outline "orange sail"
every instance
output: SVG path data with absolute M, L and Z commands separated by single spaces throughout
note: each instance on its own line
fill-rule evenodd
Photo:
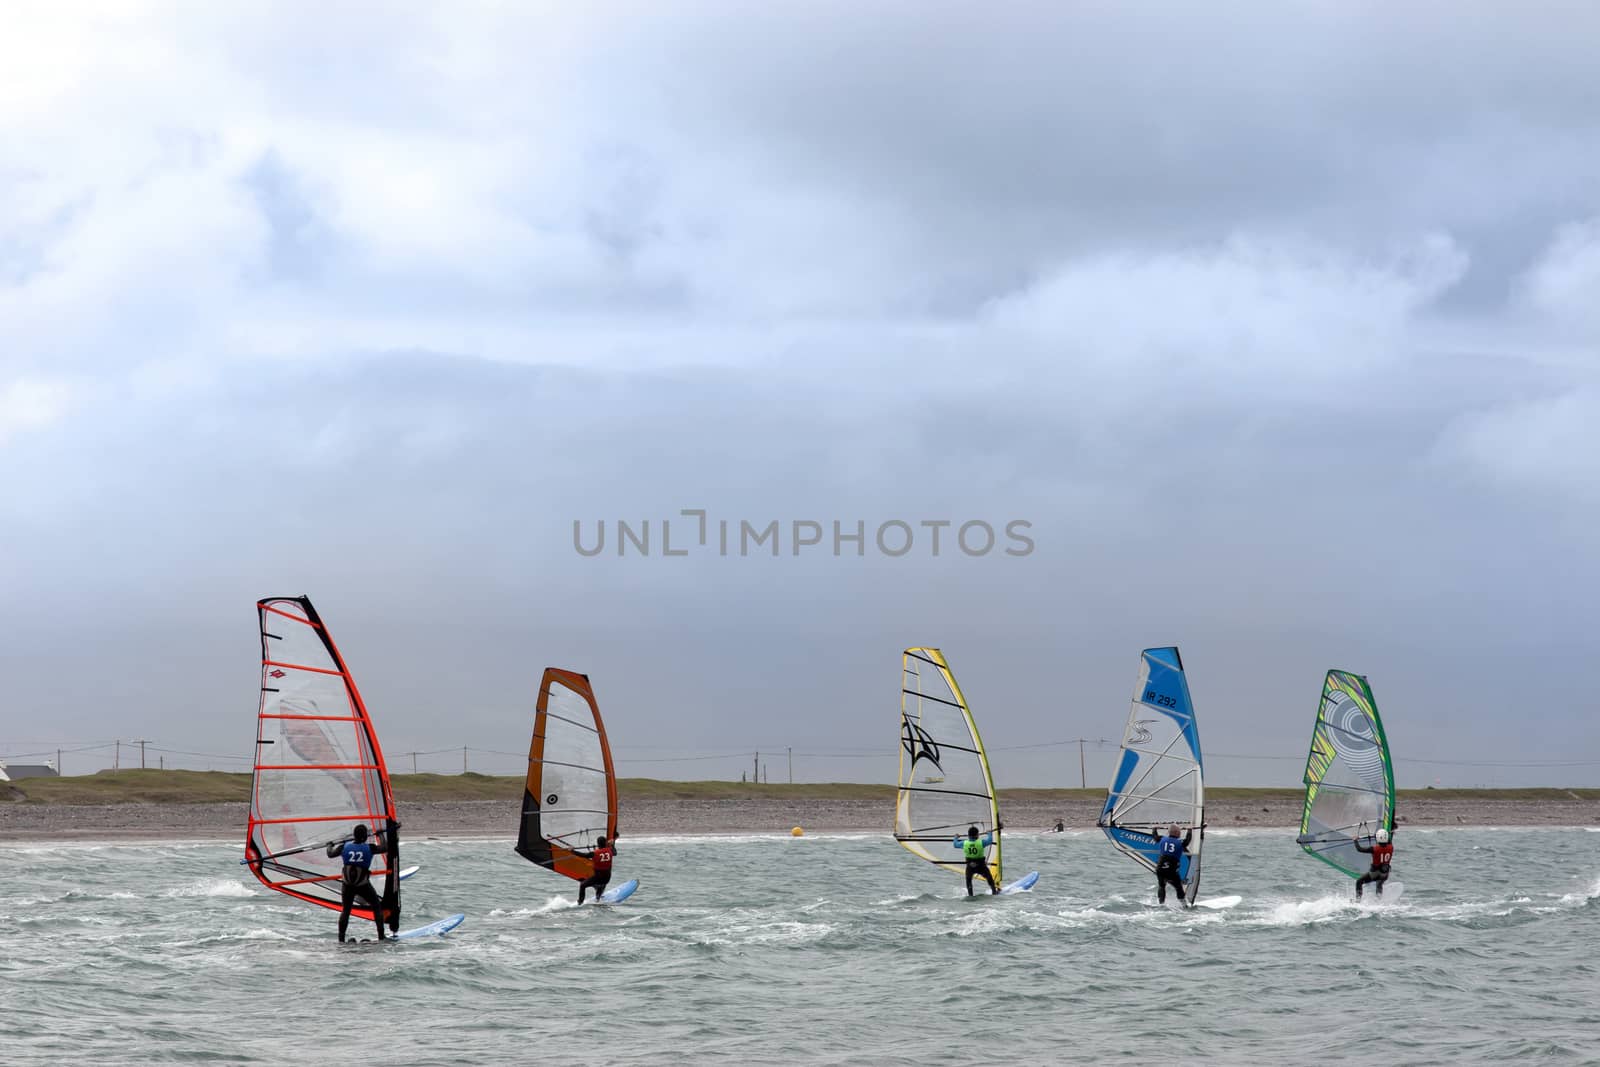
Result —
M 586 880 L 595 873 L 590 855 L 600 836 L 615 837 L 617 825 L 617 793 L 613 764 L 598 706 L 587 676 L 548 667 L 540 685 L 516 852 L 527 859 L 575 880 Z
M 399 927 L 399 848 L 396 812 L 386 766 L 363 701 L 327 630 L 307 597 L 258 600 L 262 661 L 261 690 L 245 862 L 265 886 L 326 908 L 340 909 L 342 857 L 326 855 L 327 844 L 349 840 L 355 824 L 365 824 L 373 835 L 383 833 L 384 859 L 371 870 L 375 883 L 381 878 L 383 903 L 390 927 Z M 351 915 L 371 920 L 371 909 L 357 907 Z

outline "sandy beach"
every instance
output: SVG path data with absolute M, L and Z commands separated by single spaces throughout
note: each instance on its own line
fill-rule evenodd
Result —
M 753 790 L 713 783 L 650 783 L 622 790 L 620 828 L 624 835 L 699 833 L 786 832 L 796 825 L 810 831 L 889 831 L 893 816 L 893 790 L 869 786 L 764 786 Z M 233 839 L 242 837 L 248 807 L 243 800 L 204 802 L 157 802 L 67 803 L 31 800 L 0 803 L 0 841 L 63 839 Z M 1480 791 L 1404 791 L 1397 802 L 1399 825 L 1424 827 L 1600 825 L 1600 791 L 1532 790 Z M 488 799 L 409 799 L 397 783 L 397 803 L 409 838 L 515 834 L 520 801 L 509 780 L 489 779 L 495 792 L 509 794 Z M 1002 815 L 1010 832 L 1042 832 L 1061 818 L 1071 830 L 1093 826 L 1103 796 L 1095 790 L 1023 790 L 1001 794 Z M 1207 803 L 1209 827 L 1292 827 L 1298 825 L 1301 809 L 1300 793 L 1286 790 L 1223 790 Z

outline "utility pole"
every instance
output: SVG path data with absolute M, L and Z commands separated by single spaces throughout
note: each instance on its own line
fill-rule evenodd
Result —
M 413 774 L 417 774 L 417 764 L 416 760 L 418 753 L 414 751 L 408 754 L 411 756 L 413 764 Z
M 468 763 L 467 746 L 463 745 L 463 774 L 468 773 Z
M 57 748 L 56 767 L 57 775 L 60 776 L 63 774 L 61 756 L 61 750 Z
M 1076 740 L 1080 748 L 1080 784 L 1081 788 L 1087 788 L 1084 751 L 1084 746 L 1086 742 L 1092 740 L 1099 744 L 1103 744 L 1107 739 L 1103 738 L 1091 739 L 1081 737 Z
M 760 784 L 760 769 L 759 750 L 754 755 L 754 764 L 753 769 L 752 784 Z
M 158 757 L 159 763 L 159 769 L 164 771 L 164 756 Z
M 146 769 L 145 756 L 145 746 L 147 743 L 147 739 L 136 739 L 129 742 L 132 744 L 137 744 L 140 748 L 140 770 Z
M 787 746 L 788 770 L 788 778 L 789 784 L 793 785 L 792 752 L 792 746 Z
M 120 738 L 115 743 L 113 772 L 120 770 Z

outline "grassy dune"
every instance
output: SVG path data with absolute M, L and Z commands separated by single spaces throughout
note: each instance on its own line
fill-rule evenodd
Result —
M 70 805 L 248 802 L 251 777 L 247 774 L 175 770 L 126 770 L 60 778 L 34 778 L 10 783 L 24 802 Z
M 13 802 L 70 805 L 194 803 L 246 803 L 249 797 L 249 774 L 176 770 L 128 770 L 75 777 L 30 779 L 10 784 Z M 895 791 L 892 785 L 841 783 L 769 784 L 754 785 L 720 781 L 687 782 L 632 778 L 618 780 L 623 802 L 659 800 L 742 800 L 751 799 L 891 802 Z M 469 773 L 460 775 L 414 774 L 391 776 L 398 802 L 514 800 L 522 794 L 523 778 Z M 1396 805 L 1401 811 L 1417 801 L 1600 801 L 1600 789 L 1522 789 L 1445 789 L 1401 790 Z M 1098 789 L 1003 789 L 1002 802 L 1063 803 L 1098 803 L 1105 791 Z M 1209 800 L 1220 801 L 1299 804 L 1301 792 L 1294 788 L 1223 788 L 1207 789 Z

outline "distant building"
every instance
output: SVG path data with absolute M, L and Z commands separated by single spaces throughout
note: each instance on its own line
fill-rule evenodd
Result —
M 50 777 L 58 776 L 58 770 L 51 764 L 10 764 L 0 761 L 0 780 L 19 780 L 31 778 Z

